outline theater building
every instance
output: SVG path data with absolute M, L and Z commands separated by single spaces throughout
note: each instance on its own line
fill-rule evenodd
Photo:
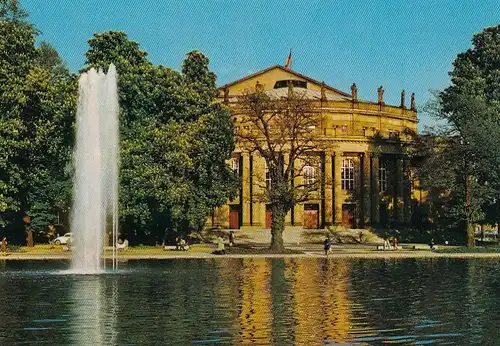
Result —
M 342 91 L 287 68 L 276 65 L 219 87 L 219 101 L 225 103 L 233 111 L 236 107 L 239 96 L 246 92 L 258 89 L 275 98 L 286 97 L 290 83 L 297 90 L 302 90 L 306 98 L 319 103 L 322 119 L 319 130 L 322 137 L 328 144 L 328 148 L 317 154 L 321 156 L 320 173 L 312 169 L 303 176 L 309 179 L 322 176 L 324 181 L 314 199 L 295 205 L 285 218 L 286 227 L 299 227 L 311 229 L 322 229 L 330 225 L 342 225 L 348 228 L 366 228 L 370 226 L 384 226 L 390 224 L 405 224 L 411 221 L 412 182 L 410 178 L 411 158 L 406 154 L 412 142 L 412 134 L 417 133 L 417 115 L 413 93 L 407 107 L 403 90 L 400 105 L 389 105 L 384 102 L 384 91 L 382 86 L 373 92 L 375 101 L 358 99 L 356 84 L 351 85 L 350 93 Z M 258 200 L 255 196 L 261 188 L 253 177 L 266 176 L 266 161 L 254 153 L 246 152 L 237 144 L 230 164 L 238 173 L 242 182 L 238 197 L 214 211 L 205 226 L 232 229 L 262 229 L 271 227 L 271 210 L 266 201 Z

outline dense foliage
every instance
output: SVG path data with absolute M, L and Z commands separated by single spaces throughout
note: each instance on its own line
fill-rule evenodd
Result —
M 209 59 L 197 50 L 189 53 L 182 65 L 181 73 L 162 66 L 154 66 L 136 42 L 129 40 L 124 32 L 106 32 L 90 38 L 84 71 L 92 67 L 106 69 L 111 62 L 116 65 L 119 77 L 119 84 L 121 155 L 120 232 L 133 243 L 152 243 L 173 235 L 201 229 L 212 209 L 223 204 L 236 193 L 237 179 L 226 163 L 234 147 L 232 122 L 228 111 L 215 102 L 215 74 L 208 69 Z M 72 154 L 74 139 L 78 76 L 70 73 L 55 49 L 45 42 L 35 45 L 37 29 L 26 21 L 27 15 L 14 0 L 0 0 L 0 231 L 8 236 L 11 243 L 23 242 L 25 228 L 44 234 L 49 233 L 49 225 L 61 221 L 59 232 L 68 231 L 72 189 Z M 22 221 L 27 214 L 32 222 L 28 226 Z
M 0 5 L 1 10 L 0 27 L 0 224 L 14 241 L 21 241 L 24 237 L 25 227 L 22 220 L 25 215 L 30 215 L 33 222 L 26 228 L 36 231 L 48 231 L 48 227 L 57 217 L 57 213 L 67 210 L 70 198 L 69 174 L 68 165 L 70 159 L 73 136 L 72 126 L 76 102 L 76 80 L 64 66 L 56 51 L 47 42 L 35 47 L 36 28 L 25 21 L 26 14 L 18 7 L 16 1 L 3 1 Z
M 188 54 L 183 64 L 181 73 L 162 66 L 154 66 L 135 42 L 129 40 L 124 32 L 104 32 L 90 40 L 86 68 L 108 66 L 111 62 L 115 63 L 119 77 L 119 86 L 121 133 L 121 172 L 120 211 L 122 236 L 141 242 L 159 241 L 179 233 L 200 230 L 212 209 L 225 203 L 236 191 L 236 178 L 225 161 L 229 159 L 234 147 L 232 122 L 228 111 L 215 102 L 216 91 L 215 74 L 208 69 L 208 58 L 196 50 Z
M 421 171 L 425 188 L 429 190 L 433 209 L 433 218 L 437 225 L 446 228 L 462 229 L 469 247 L 474 246 L 474 223 L 500 223 L 499 205 L 500 199 L 500 34 L 500 26 L 487 28 L 473 37 L 473 47 L 458 55 L 453 64 L 454 68 L 450 75 L 452 84 L 438 95 L 437 102 L 428 108 L 438 118 L 445 121 L 445 125 L 433 131 L 432 136 L 426 136 L 426 144 L 428 160 Z

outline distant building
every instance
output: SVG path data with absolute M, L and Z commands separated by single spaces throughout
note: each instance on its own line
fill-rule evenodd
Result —
M 321 153 L 321 172 L 310 171 L 305 173 L 305 178 L 314 179 L 316 175 L 325 177 L 331 184 L 321 186 L 317 199 L 296 205 L 286 217 L 286 227 L 323 228 L 329 225 L 343 225 L 349 228 L 365 228 L 371 225 L 385 225 L 391 222 L 401 224 L 411 222 L 411 207 L 412 185 L 410 175 L 410 159 L 405 154 L 405 147 L 411 145 L 412 133 L 417 133 L 417 115 L 413 94 L 409 107 L 406 108 L 404 90 L 401 94 L 401 104 L 397 106 L 384 104 L 383 87 L 378 88 L 376 102 L 358 99 L 356 84 L 351 85 L 351 93 L 344 92 L 282 66 L 273 66 L 218 88 L 219 100 L 234 109 L 239 96 L 246 91 L 260 89 L 273 98 L 286 97 L 290 82 L 295 89 L 303 88 L 307 99 L 316 100 L 320 105 L 323 118 L 318 130 L 329 144 L 329 149 Z M 257 201 L 254 195 L 259 188 L 252 176 L 266 176 L 264 159 L 255 154 L 243 151 L 237 144 L 231 163 L 232 167 L 239 172 L 242 184 L 238 197 L 225 206 L 214 211 L 206 227 L 236 228 L 271 228 L 271 210 L 265 201 Z

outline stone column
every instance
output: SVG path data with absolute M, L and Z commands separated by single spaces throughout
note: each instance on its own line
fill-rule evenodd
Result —
M 292 223 L 292 217 L 291 219 L 292 214 L 290 210 L 285 216 L 285 226 L 290 226 Z M 286 165 L 288 162 L 289 156 L 290 155 L 286 153 L 284 154 L 283 155 L 283 160 Z M 287 167 L 282 168 L 285 170 L 286 168 Z
M 379 212 L 380 205 L 379 182 L 379 164 L 380 156 L 376 154 L 372 153 L 371 156 L 371 167 L 372 183 L 371 190 L 371 211 L 372 221 L 371 219 L 372 224 L 378 225 L 380 222 L 380 210 Z
M 398 223 L 403 223 L 404 217 L 404 213 L 403 194 L 404 196 L 403 188 L 404 184 L 403 173 L 403 161 L 401 157 L 397 157 L 396 160 L 396 174 L 395 178 L 396 178 L 394 209 L 395 213 L 395 221 Z
M 320 207 L 319 228 L 323 229 L 325 228 L 326 218 L 326 156 L 325 152 L 321 152 L 320 155 L 320 172 L 321 170 L 320 177 L 321 181 L 320 182 Z
M 365 228 L 366 207 L 364 203 L 365 197 L 366 196 L 365 185 L 366 183 L 364 173 L 364 165 L 365 161 L 364 153 L 359 153 L 358 156 L 359 160 L 358 164 L 359 170 L 359 174 L 356 180 L 359 181 L 359 184 L 356 184 L 357 193 L 358 197 L 357 199 L 357 203 L 359 210 L 357 217 L 358 218 L 357 223 L 357 227 L 361 228 Z
M 404 223 L 407 224 L 411 223 L 411 191 L 410 168 L 410 161 L 408 157 L 403 157 L 403 178 L 404 176 L 403 183 L 403 191 L 404 213 Z
M 363 159 L 362 173 L 363 177 L 363 201 L 362 199 L 364 214 L 363 212 L 364 218 L 363 223 L 364 227 L 371 223 L 371 205 L 370 201 L 371 189 L 370 164 L 370 157 L 368 153 L 365 153 Z
M 240 217 L 242 217 L 242 223 L 243 227 L 250 226 L 250 201 L 249 197 L 250 191 L 250 160 L 248 152 L 242 152 L 242 161 L 243 165 L 242 170 L 242 194 L 240 202 L 242 208 Z
M 332 225 L 334 222 L 334 214 L 333 212 L 334 204 L 332 200 L 333 198 L 333 191 L 332 187 L 334 186 L 333 182 L 333 178 L 332 163 L 335 158 L 327 154 L 325 157 L 325 204 L 325 226 Z
M 341 188 L 341 172 L 343 156 L 343 152 L 336 152 L 335 158 L 334 169 L 334 179 L 335 177 L 334 185 L 335 193 L 334 191 L 335 199 L 335 225 L 342 225 L 342 212 L 343 192 Z

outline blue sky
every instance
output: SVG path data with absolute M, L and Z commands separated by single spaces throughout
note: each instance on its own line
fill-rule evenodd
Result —
M 421 106 L 432 97 L 428 89 L 442 89 L 449 84 L 448 72 L 457 53 L 470 48 L 472 35 L 486 27 L 500 24 L 500 1 L 496 0 L 343 0 L 331 1 L 299 0 L 275 1 L 253 0 L 240 1 L 202 0 L 153 1 L 123 0 L 23 0 L 22 5 L 30 12 L 30 19 L 42 33 L 38 40 L 46 40 L 55 47 L 74 72 L 83 66 L 87 41 L 94 33 L 109 30 L 121 30 L 127 32 L 129 38 L 138 41 L 153 62 L 179 70 L 185 54 L 194 49 L 200 50 L 211 58 L 211 69 L 218 74 L 218 84 L 221 85 L 275 64 L 284 64 L 291 47 L 293 51 L 292 69 L 350 93 L 350 84 L 356 82 L 360 99 L 377 100 L 377 86 L 384 85 L 386 103 L 399 104 L 400 91 L 404 88 L 408 98 L 412 91 L 416 93 L 417 106 Z M 420 115 L 420 129 L 434 122 L 423 114 Z

